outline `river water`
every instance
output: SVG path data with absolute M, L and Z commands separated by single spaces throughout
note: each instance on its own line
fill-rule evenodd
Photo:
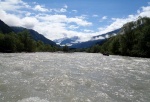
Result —
M 20 53 L 6 54 L 1 53 L 0 56 L 0 102 L 150 102 L 150 59 L 142 58 L 127 57 L 115 56 L 104 56 L 100 54 L 84 53 Z

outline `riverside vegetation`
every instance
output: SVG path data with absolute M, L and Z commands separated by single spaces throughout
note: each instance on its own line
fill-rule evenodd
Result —
M 36 41 L 32 39 L 28 31 L 24 31 L 22 32 L 21 32 L 17 34 L 16 34 L 13 32 L 12 32 L 8 34 L 6 34 L 0 33 L 0 52 L 48 52 L 46 51 L 53 52 L 59 50 L 59 47 L 55 46 L 50 46 L 52 45 L 45 44 L 41 41 Z
M 146 57 L 150 58 L 150 18 L 146 17 L 141 18 L 140 16 L 139 19 L 137 21 L 131 22 L 128 23 L 124 25 L 121 29 L 121 30 L 117 36 L 110 37 L 106 42 L 101 45 L 97 45 L 93 46 L 90 48 L 86 49 L 87 52 L 97 53 L 100 52 L 102 53 L 107 52 L 110 54 L 117 55 L 129 56 L 140 57 Z
M 28 30 L 23 31 L 18 33 L 15 33 L 10 30 L 12 29 L 6 26 L 8 25 L 3 25 L 3 28 L 0 24 L 0 52 L 53 52 L 58 51 L 71 52 L 77 51 L 78 52 L 82 52 L 84 51 L 92 53 L 104 53 L 106 52 L 110 54 L 117 55 L 129 56 L 140 57 L 146 57 L 150 58 L 150 18 L 146 17 L 138 17 L 140 18 L 136 21 L 130 22 L 124 25 L 121 29 L 119 33 L 115 36 L 109 38 L 103 43 L 99 45 L 98 44 L 93 46 L 89 48 L 79 49 L 71 49 L 71 51 L 70 50 L 68 46 L 61 47 L 56 45 L 54 45 L 46 44 L 41 41 L 37 41 L 32 39 Z

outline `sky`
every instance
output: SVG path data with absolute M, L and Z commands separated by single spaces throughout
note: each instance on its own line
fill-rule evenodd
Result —
M 150 17 L 150 0 L 0 0 L 0 19 L 10 26 L 17 26 L 35 30 L 49 39 L 52 40 L 68 37 L 79 36 L 81 42 L 89 40 L 92 36 L 103 34 L 114 30 L 120 28 L 126 23 L 128 22 L 137 20 L 139 16 L 144 17 Z

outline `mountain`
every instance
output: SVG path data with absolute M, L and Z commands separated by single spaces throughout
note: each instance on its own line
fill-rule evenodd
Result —
M 22 27 L 11 27 L 15 33 L 18 33 L 23 31 L 24 30 L 28 30 L 31 35 L 32 38 L 37 41 L 41 41 L 46 44 L 50 44 L 51 45 L 56 46 L 56 43 L 48 39 L 41 34 L 40 34 L 37 32 L 31 29 L 27 29 Z
M 102 39 L 98 40 L 92 40 L 84 42 L 74 44 L 71 46 L 69 47 L 72 48 L 88 48 L 92 46 L 97 44 L 101 44 L 105 42 L 107 40 L 105 39 Z
M 59 44 L 63 41 L 67 39 L 67 37 L 62 38 L 53 40 L 56 44 Z
M 107 39 L 105 38 L 109 38 L 109 37 L 117 35 L 117 33 L 122 29 L 116 29 L 116 30 L 103 34 L 91 37 L 93 38 L 91 39 L 97 39 L 101 37 Z
M 146 57 L 150 58 L 150 18 L 146 17 L 141 18 L 141 17 L 136 21 L 134 21 L 126 23 L 121 29 L 121 30 L 118 35 L 110 38 L 101 46 L 101 51 L 99 52 L 107 52 L 111 54 L 118 55 L 128 56 L 139 57 Z
M 75 37 L 68 38 L 64 40 L 60 43 L 61 45 L 70 44 L 74 44 L 74 42 L 75 42 L 80 38 L 77 36 L 73 36 Z
M 67 37 L 59 39 L 54 40 L 54 42 L 58 43 L 56 44 L 64 45 L 68 45 L 69 46 L 75 43 L 79 38 L 78 36 L 76 36 L 69 38 Z
M 31 35 L 32 39 L 36 40 L 37 42 L 39 40 L 45 43 L 45 44 L 49 44 L 55 46 L 56 46 L 56 43 L 48 39 L 42 35 L 35 31 L 31 29 L 27 29 L 22 27 L 11 27 L 6 24 L 1 20 L 0 21 L 0 32 L 3 32 L 1 33 L 6 34 L 12 32 L 19 33 L 17 32 L 22 32 L 24 30 L 28 30 Z
M 121 29 L 116 29 L 116 30 L 103 34 L 91 37 L 92 38 L 88 41 L 84 42 L 80 42 L 77 40 L 81 39 L 77 36 L 76 36 L 69 38 L 67 37 L 63 38 L 54 40 L 54 42 L 55 42 L 60 45 L 67 45 L 71 47 L 69 48 L 87 48 L 92 46 L 96 44 L 101 44 L 105 41 L 106 41 L 108 37 L 109 39 L 109 37 L 117 35 L 117 34 L 120 30 Z
M 107 39 L 108 38 L 111 36 L 113 36 L 117 35 L 120 30 L 121 29 L 117 29 L 117 30 L 112 31 L 104 34 L 91 37 L 91 40 L 85 42 L 77 43 L 76 43 L 69 47 L 74 48 L 88 48 L 92 46 L 97 44 L 101 44 L 105 42 Z
M 0 19 L 0 32 L 4 33 L 2 34 L 6 34 L 12 32 L 13 32 L 13 28 L 12 30 L 11 27 L 10 27 L 2 21 Z

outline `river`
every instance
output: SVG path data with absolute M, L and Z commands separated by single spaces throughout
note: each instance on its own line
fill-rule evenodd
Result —
M 0 102 L 150 102 L 150 59 L 142 58 L 129 57 L 115 56 L 104 56 L 100 54 L 84 53 L 8 53 L 10 54 L 5 53 L 1 53 L 0 56 Z

